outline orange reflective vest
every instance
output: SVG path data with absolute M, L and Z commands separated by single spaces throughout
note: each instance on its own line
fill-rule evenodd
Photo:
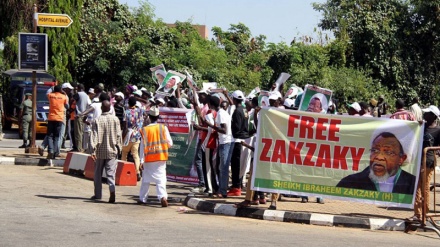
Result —
M 157 124 L 153 125 L 150 125 L 143 128 L 142 129 L 141 133 L 144 146 L 144 162 L 167 161 L 168 159 L 168 143 L 166 139 L 166 134 L 164 126 L 161 124 Z

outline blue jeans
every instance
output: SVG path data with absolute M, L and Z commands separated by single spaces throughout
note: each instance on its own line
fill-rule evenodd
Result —
M 59 148 L 60 136 L 63 124 L 63 122 L 59 121 L 48 121 L 47 131 L 48 139 L 48 153 L 55 154 L 59 154 L 60 149 Z
M 223 195 L 227 195 L 227 190 L 229 178 L 229 164 L 231 159 L 234 143 L 232 142 L 233 143 L 219 144 L 218 149 L 218 154 L 220 158 L 219 171 L 220 169 L 219 176 L 219 189 L 218 193 Z
M 60 152 L 62 143 L 62 139 L 64 135 L 65 131 L 65 124 L 61 122 L 61 126 L 60 133 L 58 141 L 58 153 L 55 153 L 55 155 L 58 155 Z M 49 139 L 48 134 L 47 134 L 44 139 L 41 145 L 41 146 L 44 150 L 49 144 Z
M 61 129 L 58 141 L 58 152 L 54 153 L 55 155 L 59 155 L 60 153 L 61 148 L 66 128 L 66 126 L 62 121 L 61 125 Z
M 199 185 L 200 187 L 204 187 L 205 185 L 204 175 L 203 171 L 203 167 L 204 153 L 201 147 L 202 145 L 202 141 L 199 139 L 197 143 L 197 144 L 194 161 L 196 166 L 198 178 L 199 180 Z

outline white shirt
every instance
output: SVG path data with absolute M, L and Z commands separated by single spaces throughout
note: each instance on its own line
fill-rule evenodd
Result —
M 217 127 L 220 127 L 221 124 L 224 124 L 226 127 L 226 134 L 223 134 L 219 132 L 218 133 L 219 144 L 225 144 L 233 142 L 234 139 L 233 139 L 231 127 L 231 117 L 223 108 L 219 108 L 221 109 L 217 112 L 217 116 L 215 122 Z
M 417 103 L 416 103 L 412 105 L 411 105 L 409 109 L 413 114 L 417 122 L 418 121 L 422 121 L 423 119 L 423 113 L 421 109 Z

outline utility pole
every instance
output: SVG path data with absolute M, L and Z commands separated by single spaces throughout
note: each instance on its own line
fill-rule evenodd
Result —
M 37 118 L 36 113 L 37 103 L 36 105 L 37 97 L 37 89 L 36 74 L 36 70 L 33 70 L 32 73 L 32 135 L 31 144 L 30 148 L 26 148 L 25 152 L 27 153 L 36 154 L 38 153 L 38 149 L 36 146 L 36 122 Z M 37 33 L 37 14 L 38 10 L 36 4 L 34 4 L 33 9 L 34 9 L 33 20 L 33 33 Z

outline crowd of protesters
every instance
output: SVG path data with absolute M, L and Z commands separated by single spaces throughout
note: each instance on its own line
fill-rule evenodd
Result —
M 283 93 L 283 89 L 274 84 L 266 96 L 259 97 L 259 90 L 246 96 L 242 91 L 236 90 L 231 93 L 226 89 L 182 88 L 182 83 L 178 80 L 177 88 L 167 95 L 150 92 L 143 87 L 139 89 L 136 85 L 127 85 L 122 92 L 114 88 L 105 89 L 102 83 L 86 90 L 82 84 L 73 85 L 66 83 L 51 88 L 47 93 L 50 105 L 47 136 L 39 147 L 39 153 L 43 156 L 45 147 L 48 147 L 47 159 L 55 159 L 60 153 L 60 149 L 65 147 L 65 139 L 70 138 L 70 151 L 90 153 L 96 162 L 94 201 L 102 198 L 100 185 L 102 170 L 106 170 L 110 191 L 110 202 L 115 202 L 114 173 L 117 159 L 127 160 L 131 156 L 136 167 L 138 181 L 142 180 L 138 203 L 144 204 L 148 195 L 150 182 L 156 183 L 158 199 L 163 207 L 168 206 L 166 188 L 166 162 L 169 148 L 173 143 L 166 125 L 157 123 L 160 114 L 159 107 L 194 109 L 197 119 L 191 126 L 198 133 L 195 155 L 191 166 L 195 167 L 199 183 L 191 192 L 215 198 L 237 197 L 242 195 L 242 191 L 246 189 L 246 199 L 234 206 L 245 207 L 268 203 L 265 192 L 251 191 L 250 183 L 246 183 L 246 174 L 252 174 L 252 161 L 260 110 L 262 106 L 292 110 L 298 110 L 303 94 Z M 425 141 L 431 146 L 440 146 L 440 130 L 435 121 L 440 115 L 438 108 L 434 106 L 421 110 L 417 96 L 413 100 L 407 111 L 405 102 L 401 99 L 395 101 L 395 112 L 391 113 L 385 98 L 382 94 L 377 99 L 370 99 L 365 102 L 352 102 L 345 106 L 349 115 L 363 117 L 378 117 L 422 122 L 426 120 Z M 306 111 L 324 114 L 341 114 L 336 101 L 326 102 L 326 108 L 321 98 L 313 98 Z M 422 203 L 420 185 L 419 181 L 415 205 L 415 214 L 410 220 L 416 220 L 420 218 Z M 271 193 L 269 209 L 276 209 L 276 203 L 281 194 Z M 433 173 L 433 165 L 426 173 L 428 184 Z M 301 196 L 301 202 L 308 203 L 308 197 Z M 324 203 L 323 198 L 317 198 L 317 203 Z

